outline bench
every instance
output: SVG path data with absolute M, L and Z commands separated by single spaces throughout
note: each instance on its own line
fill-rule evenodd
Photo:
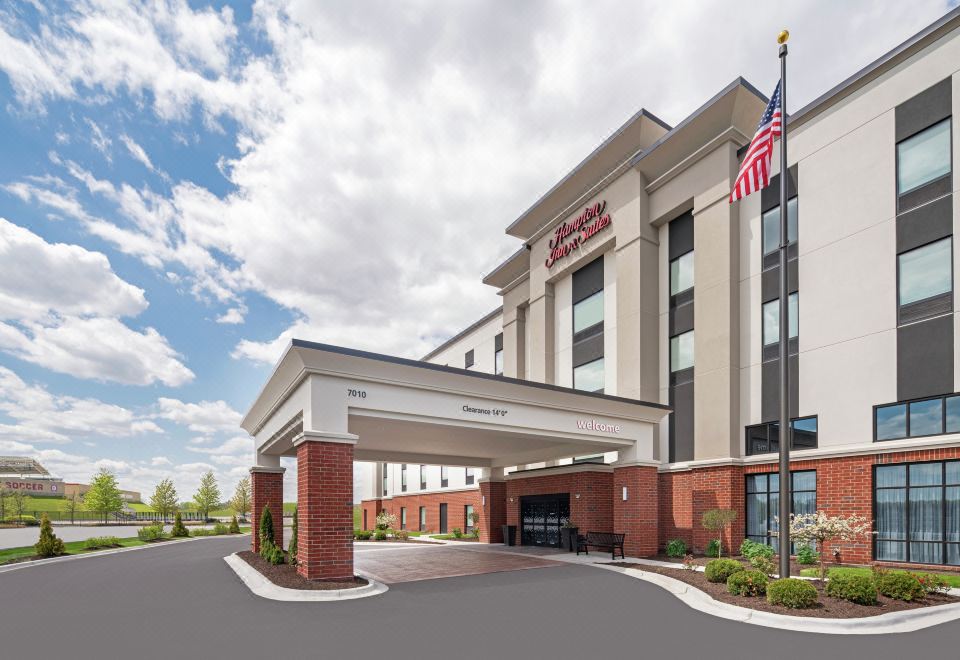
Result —
M 588 547 L 594 547 L 611 551 L 612 558 L 616 559 L 616 552 L 619 550 L 621 558 L 625 558 L 623 549 L 625 534 L 619 534 L 608 532 L 589 532 L 584 536 L 578 534 L 577 543 L 577 555 L 583 550 L 585 554 L 589 554 Z

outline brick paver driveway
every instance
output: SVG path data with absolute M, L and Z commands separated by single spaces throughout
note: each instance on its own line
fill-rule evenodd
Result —
M 355 566 L 357 570 L 387 584 L 530 569 L 560 567 L 562 563 L 536 556 L 520 556 L 498 552 L 487 552 L 448 545 L 443 546 L 387 544 L 355 544 Z

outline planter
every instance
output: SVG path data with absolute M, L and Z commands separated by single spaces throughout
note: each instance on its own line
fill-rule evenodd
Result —
M 515 536 L 517 527 L 513 525 L 503 525 L 502 528 L 503 541 L 504 545 L 511 546 L 515 546 Z
M 578 531 L 577 527 L 560 527 L 561 541 L 561 548 L 566 549 L 571 552 L 577 551 L 576 550 Z

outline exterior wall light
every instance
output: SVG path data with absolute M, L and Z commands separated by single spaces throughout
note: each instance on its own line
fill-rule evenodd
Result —
M 627 502 L 628 498 L 628 489 L 625 485 L 622 489 L 622 500 Z
M 481 499 L 482 501 L 482 506 L 485 506 L 486 504 L 485 495 L 482 495 Z

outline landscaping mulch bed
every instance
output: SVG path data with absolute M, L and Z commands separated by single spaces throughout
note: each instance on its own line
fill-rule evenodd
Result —
M 794 616 L 807 617 L 834 618 L 838 619 L 868 617 L 898 611 L 911 610 L 929 606 L 955 603 L 960 602 L 960 598 L 942 594 L 929 594 L 925 600 L 910 602 L 896 600 L 880 595 L 876 606 L 865 606 L 827 596 L 818 581 L 810 581 L 819 591 L 819 602 L 816 607 L 805 609 L 792 609 L 770 604 L 765 596 L 757 597 L 736 596 L 729 593 L 725 583 L 709 583 L 703 572 L 690 570 L 658 567 L 628 562 L 610 562 L 609 565 L 661 574 L 684 582 L 705 592 L 714 599 L 721 602 L 761 611 Z
M 683 558 L 670 557 L 662 553 L 657 555 L 644 558 L 648 559 L 681 565 L 683 562 Z M 791 576 L 799 576 L 802 569 L 817 568 L 819 564 L 805 565 L 800 565 L 795 559 L 791 559 Z M 693 560 L 696 565 L 701 566 L 705 566 L 708 562 L 718 558 L 715 556 L 708 556 L 696 555 Z M 730 556 L 725 554 L 722 558 L 727 559 L 733 559 L 739 562 L 749 570 L 753 570 L 748 560 L 741 556 Z M 845 565 L 834 563 L 827 563 L 827 569 L 840 567 Z M 778 565 L 779 558 L 776 555 L 773 560 Z
M 430 541 L 415 539 L 412 538 L 406 541 L 393 539 L 384 540 L 378 541 L 372 538 L 356 542 L 363 542 L 393 544 L 420 544 L 441 545 L 441 543 L 434 541 Z
M 334 590 L 355 588 L 367 585 L 369 581 L 360 577 L 356 577 L 351 581 L 320 581 L 308 580 L 299 575 L 295 567 L 288 563 L 273 565 L 251 551 L 244 551 L 236 554 L 259 572 L 276 586 L 293 589 L 304 590 Z

